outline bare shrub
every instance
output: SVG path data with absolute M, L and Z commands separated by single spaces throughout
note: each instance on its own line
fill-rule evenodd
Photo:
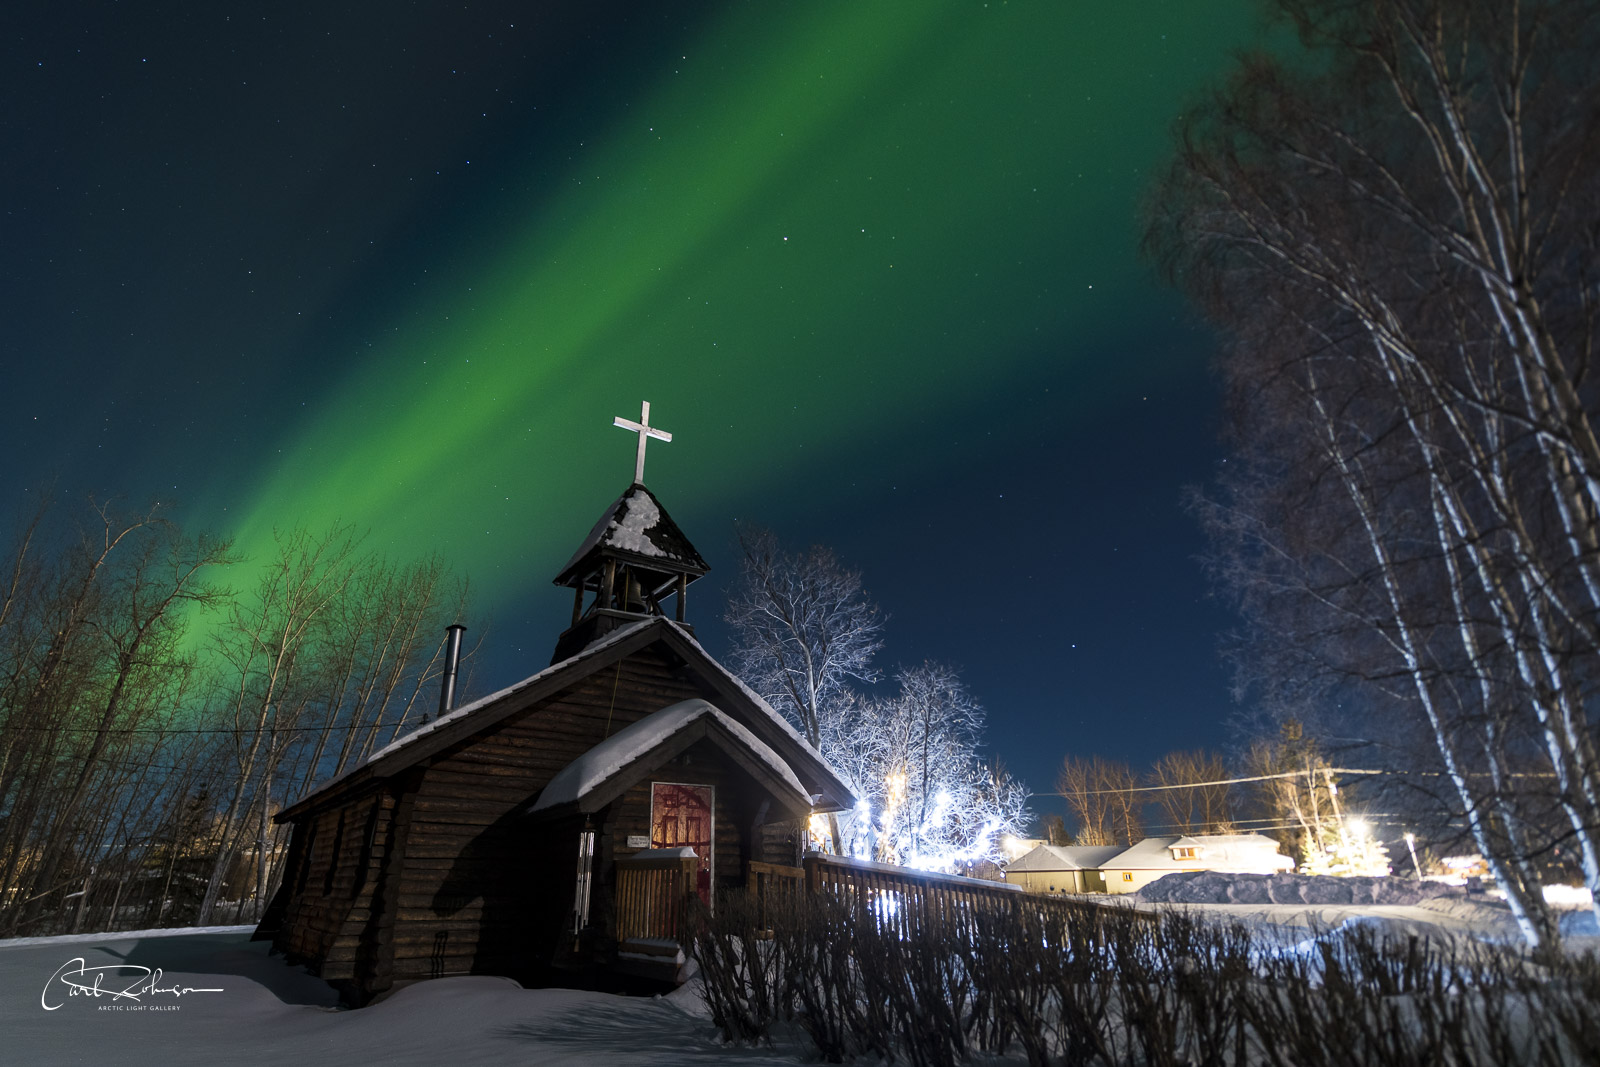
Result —
M 1381 935 L 1368 926 L 1323 933 L 1293 949 L 1271 948 L 1243 927 L 1176 910 L 1154 914 L 1084 902 L 1019 894 L 1003 905 L 959 906 L 907 915 L 892 895 L 873 892 L 843 898 L 815 893 L 772 902 L 760 913 L 745 894 L 722 897 L 715 915 L 703 912 L 694 946 L 714 1020 L 729 1041 L 766 1040 L 779 1020 L 797 1025 L 829 1063 L 864 1057 L 928 1067 L 949 1067 L 974 1057 L 1022 1053 L 1031 1067 L 1169 1065 L 1320 1067 L 1344 1064 L 1539 1067 L 1600 1063 L 1600 965 L 1593 956 L 1543 960 L 1501 947 Z

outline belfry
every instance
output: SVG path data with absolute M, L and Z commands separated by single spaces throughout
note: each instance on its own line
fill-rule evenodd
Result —
M 663 601 L 675 599 L 675 621 L 692 633 L 686 621 L 687 586 L 710 569 L 659 501 L 642 482 L 647 439 L 671 440 L 671 435 L 648 425 L 649 403 L 643 403 L 640 423 L 617 417 L 613 424 L 639 433 L 634 482 L 602 515 L 582 544 L 554 580 L 556 585 L 574 589 L 572 624 L 559 638 L 552 662 L 560 661 L 625 624 L 652 616 L 664 616 Z

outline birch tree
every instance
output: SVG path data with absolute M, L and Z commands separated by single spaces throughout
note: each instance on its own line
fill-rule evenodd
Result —
M 1223 329 L 1237 464 L 1203 512 L 1220 546 L 1220 566 L 1252 622 L 1253 642 L 1300 684 L 1331 686 L 1398 724 L 1408 717 L 1431 746 L 1430 770 L 1449 782 L 1451 808 L 1486 858 L 1530 945 L 1548 949 L 1556 937 L 1541 897 L 1535 856 L 1564 842 L 1591 889 L 1600 890 L 1600 770 L 1590 709 L 1600 672 L 1600 467 L 1589 366 L 1595 343 L 1600 91 L 1592 61 L 1600 31 L 1586 4 L 1565 0 L 1505 4 L 1483 0 L 1281 0 L 1308 53 L 1291 64 L 1256 55 L 1181 128 L 1178 160 L 1156 195 L 1150 245 Z

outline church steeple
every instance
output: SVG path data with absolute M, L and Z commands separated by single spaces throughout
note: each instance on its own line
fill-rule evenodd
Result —
M 710 571 L 708 565 L 642 480 L 646 437 L 670 441 L 670 435 L 648 425 L 649 405 L 645 402 L 639 424 L 618 417 L 613 424 L 638 432 L 640 439 L 634 482 L 602 515 L 553 583 L 574 589 L 572 625 L 560 636 L 552 663 L 564 659 L 623 624 L 665 614 L 664 603 L 673 596 L 676 621 L 685 624 L 687 585 Z

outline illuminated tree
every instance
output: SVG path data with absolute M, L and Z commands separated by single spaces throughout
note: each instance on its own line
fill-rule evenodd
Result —
M 929 870 L 952 870 L 978 861 L 999 859 L 1002 836 L 1024 832 L 1028 792 L 998 765 L 985 764 L 979 751 L 985 715 L 952 668 L 934 662 L 897 672 L 898 693 L 885 700 L 853 700 L 849 713 L 838 718 L 836 731 L 824 737 L 823 754 L 851 780 L 861 798 L 857 808 L 839 819 L 844 853 Z
M 874 682 L 879 676 L 872 659 L 881 647 L 882 615 L 863 590 L 859 573 L 845 568 L 828 548 L 814 547 L 803 553 L 787 553 L 768 530 L 741 526 L 742 565 L 725 616 L 733 631 L 732 665 L 743 679 L 796 725 L 804 735 L 853 785 L 863 801 L 856 811 L 829 818 L 826 838 L 837 852 L 939 869 L 998 856 L 999 836 L 1022 831 L 1027 792 L 999 767 L 986 767 L 978 754 L 984 714 L 952 669 L 932 663 L 897 673 L 898 693 L 884 700 L 854 692 L 851 682 Z
M 739 575 L 728 601 L 725 618 L 733 633 L 731 664 L 744 681 L 795 722 L 809 742 L 820 747 L 823 736 L 848 705 L 849 683 L 877 681 L 873 658 L 882 645 L 880 612 L 863 590 L 860 573 L 845 568 L 830 549 L 817 545 L 800 554 L 785 551 L 770 530 L 742 525 L 737 529 L 742 556 Z

